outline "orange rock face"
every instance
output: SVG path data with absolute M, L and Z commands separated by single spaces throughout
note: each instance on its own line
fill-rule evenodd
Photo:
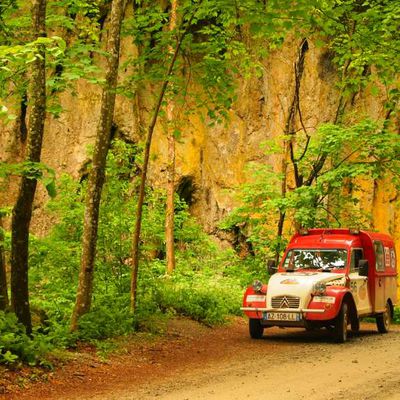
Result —
M 271 54 L 262 65 L 262 76 L 255 78 L 238 78 L 237 100 L 229 112 L 229 120 L 223 124 L 210 125 L 210 121 L 198 114 L 181 121 L 182 136 L 177 144 L 177 186 L 186 185 L 191 197 L 190 209 L 209 233 L 213 232 L 218 222 L 235 207 L 234 191 L 236 187 L 250 178 L 245 166 L 252 161 L 270 163 L 278 173 L 282 156 L 266 155 L 260 147 L 261 142 L 279 138 L 284 132 L 295 89 L 295 77 L 294 64 L 298 56 L 300 40 L 295 37 L 287 40 L 283 48 Z M 78 178 L 88 159 L 87 149 L 94 141 L 100 101 L 100 89 L 84 81 L 79 81 L 76 86 L 75 94 L 65 93 L 60 96 L 64 111 L 58 119 L 47 116 L 42 161 L 60 173 L 67 172 Z M 304 124 L 310 134 L 322 123 L 333 121 L 337 110 L 339 94 L 336 85 L 337 73 L 329 53 L 309 42 L 304 61 L 304 67 L 299 94 L 302 123 L 297 115 L 293 124 L 300 130 Z M 396 240 L 398 253 L 400 258 L 400 233 L 398 196 L 389 179 L 377 182 L 366 181 L 361 183 L 362 189 L 357 195 L 360 199 L 359 207 L 371 213 L 373 222 L 371 228 L 390 233 Z M 162 187 L 165 183 L 165 171 L 167 163 L 167 144 L 162 118 L 158 124 L 154 137 L 149 178 L 152 185 Z M 118 95 L 114 120 L 119 135 L 137 142 L 142 139 L 139 134 L 132 101 Z M 19 119 L 9 124 L 0 126 L 0 160 L 12 162 L 21 159 L 24 147 L 17 135 Z M 368 91 L 355 97 L 350 110 L 354 115 L 376 119 L 383 118 L 385 114 L 382 97 L 369 95 Z M 34 213 L 33 229 L 37 233 L 44 233 L 52 223 L 42 209 L 48 198 L 41 187 L 37 196 L 37 206 Z M 0 192 L 0 205 L 12 205 L 16 185 L 15 181 L 8 191 Z M 150 88 L 148 88 L 141 102 L 144 119 L 148 119 L 151 112 Z M 122 58 L 136 50 L 125 38 L 122 51 Z M 9 109 L 18 114 L 18 104 L 8 104 Z

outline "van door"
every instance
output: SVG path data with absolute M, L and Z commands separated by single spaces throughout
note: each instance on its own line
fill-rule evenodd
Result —
M 358 271 L 359 265 L 359 260 L 363 259 L 363 249 L 359 248 L 351 250 L 350 269 L 349 277 L 350 279 L 350 285 L 351 289 L 357 308 L 359 316 L 371 313 L 372 309 L 368 287 L 368 277 L 360 276 Z
M 374 277 L 375 275 L 374 283 L 375 291 L 374 308 L 374 312 L 384 312 L 386 303 L 385 294 L 385 260 L 384 247 L 382 241 L 374 241 L 375 263 L 375 270 Z

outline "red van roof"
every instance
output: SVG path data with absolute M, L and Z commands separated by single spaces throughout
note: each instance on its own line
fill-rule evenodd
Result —
M 332 247 L 355 247 L 362 246 L 362 237 L 367 237 L 370 241 L 379 240 L 385 243 L 393 242 L 392 238 L 388 235 L 369 231 L 362 231 L 345 228 L 336 228 L 332 229 L 328 228 L 319 228 L 317 229 L 310 229 L 295 234 L 292 238 L 289 244 L 289 247 L 317 247 L 322 245 Z

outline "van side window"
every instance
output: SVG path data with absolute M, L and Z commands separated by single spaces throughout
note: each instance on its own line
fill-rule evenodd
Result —
M 390 250 L 391 256 L 391 267 L 394 269 L 396 269 L 396 254 L 394 249 L 393 248 Z
M 363 249 L 353 249 L 351 253 L 350 270 L 350 272 L 353 272 L 358 271 L 359 266 L 359 262 L 363 257 Z
M 385 267 L 384 260 L 384 250 L 382 242 L 376 241 L 374 243 L 375 256 L 376 260 L 376 270 L 379 271 L 384 271 Z

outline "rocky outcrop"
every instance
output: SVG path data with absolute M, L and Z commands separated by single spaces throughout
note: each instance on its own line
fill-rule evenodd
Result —
M 307 41 L 306 49 L 304 39 L 290 38 L 283 47 L 264 60 L 262 77 L 247 80 L 238 78 L 238 99 L 229 113 L 229 120 L 225 124 L 211 125 L 196 115 L 184 122 L 183 134 L 177 145 L 177 190 L 188 203 L 191 210 L 208 232 L 215 233 L 217 224 L 235 205 L 233 193 L 236 187 L 248 179 L 246 168 L 247 163 L 254 160 L 269 163 L 279 170 L 282 158 L 276 156 L 265 156 L 259 144 L 284 133 L 296 86 L 294 65 L 300 51 L 304 51 L 304 63 L 298 95 L 301 122 L 298 114 L 294 120 L 294 129 L 300 129 L 303 124 L 311 134 L 320 123 L 334 121 L 338 107 L 339 95 L 334 83 L 337 75 L 330 52 L 319 48 L 311 41 Z M 42 161 L 59 172 L 67 172 L 78 178 L 88 161 L 87 147 L 93 143 L 99 114 L 100 89 L 81 80 L 77 85 L 75 95 L 66 92 L 60 96 L 64 111 L 57 120 L 49 116 L 46 122 Z M 398 220 L 399 204 L 397 192 L 390 188 L 390 182 L 363 182 L 364 191 L 360 206 L 372 213 L 375 228 L 393 234 L 400 246 L 400 226 Z M 136 124 L 134 103 L 120 95 L 117 100 L 114 121 L 115 134 L 135 143 L 140 139 Z M 167 150 L 166 137 L 160 122 L 154 136 L 149 176 L 152 185 L 163 186 L 166 178 Z M 23 152 L 23 129 L 18 119 L 0 129 L 0 156 L 2 160 L 19 160 Z M 363 93 L 354 98 L 351 107 L 362 115 L 368 115 L 373 118 L 383 118 L 386 114 L 380 98 Z M 42 206 L 47 200 L 47 195 L 40 189 L 34 216 L 34 230 L 39 233 L 45 231 L 52 222 L 44 215 Z M 12 204 L 15 184 L 7 191 L 0 194 L 2 204 Z M 17 115 L 21 115 L 20 104 L 8 105 Z M 133 51 L 129 43 L 125 41 L 122 53 Z M 142 110 L 145 116 L 152 107 L 145 103 Z

